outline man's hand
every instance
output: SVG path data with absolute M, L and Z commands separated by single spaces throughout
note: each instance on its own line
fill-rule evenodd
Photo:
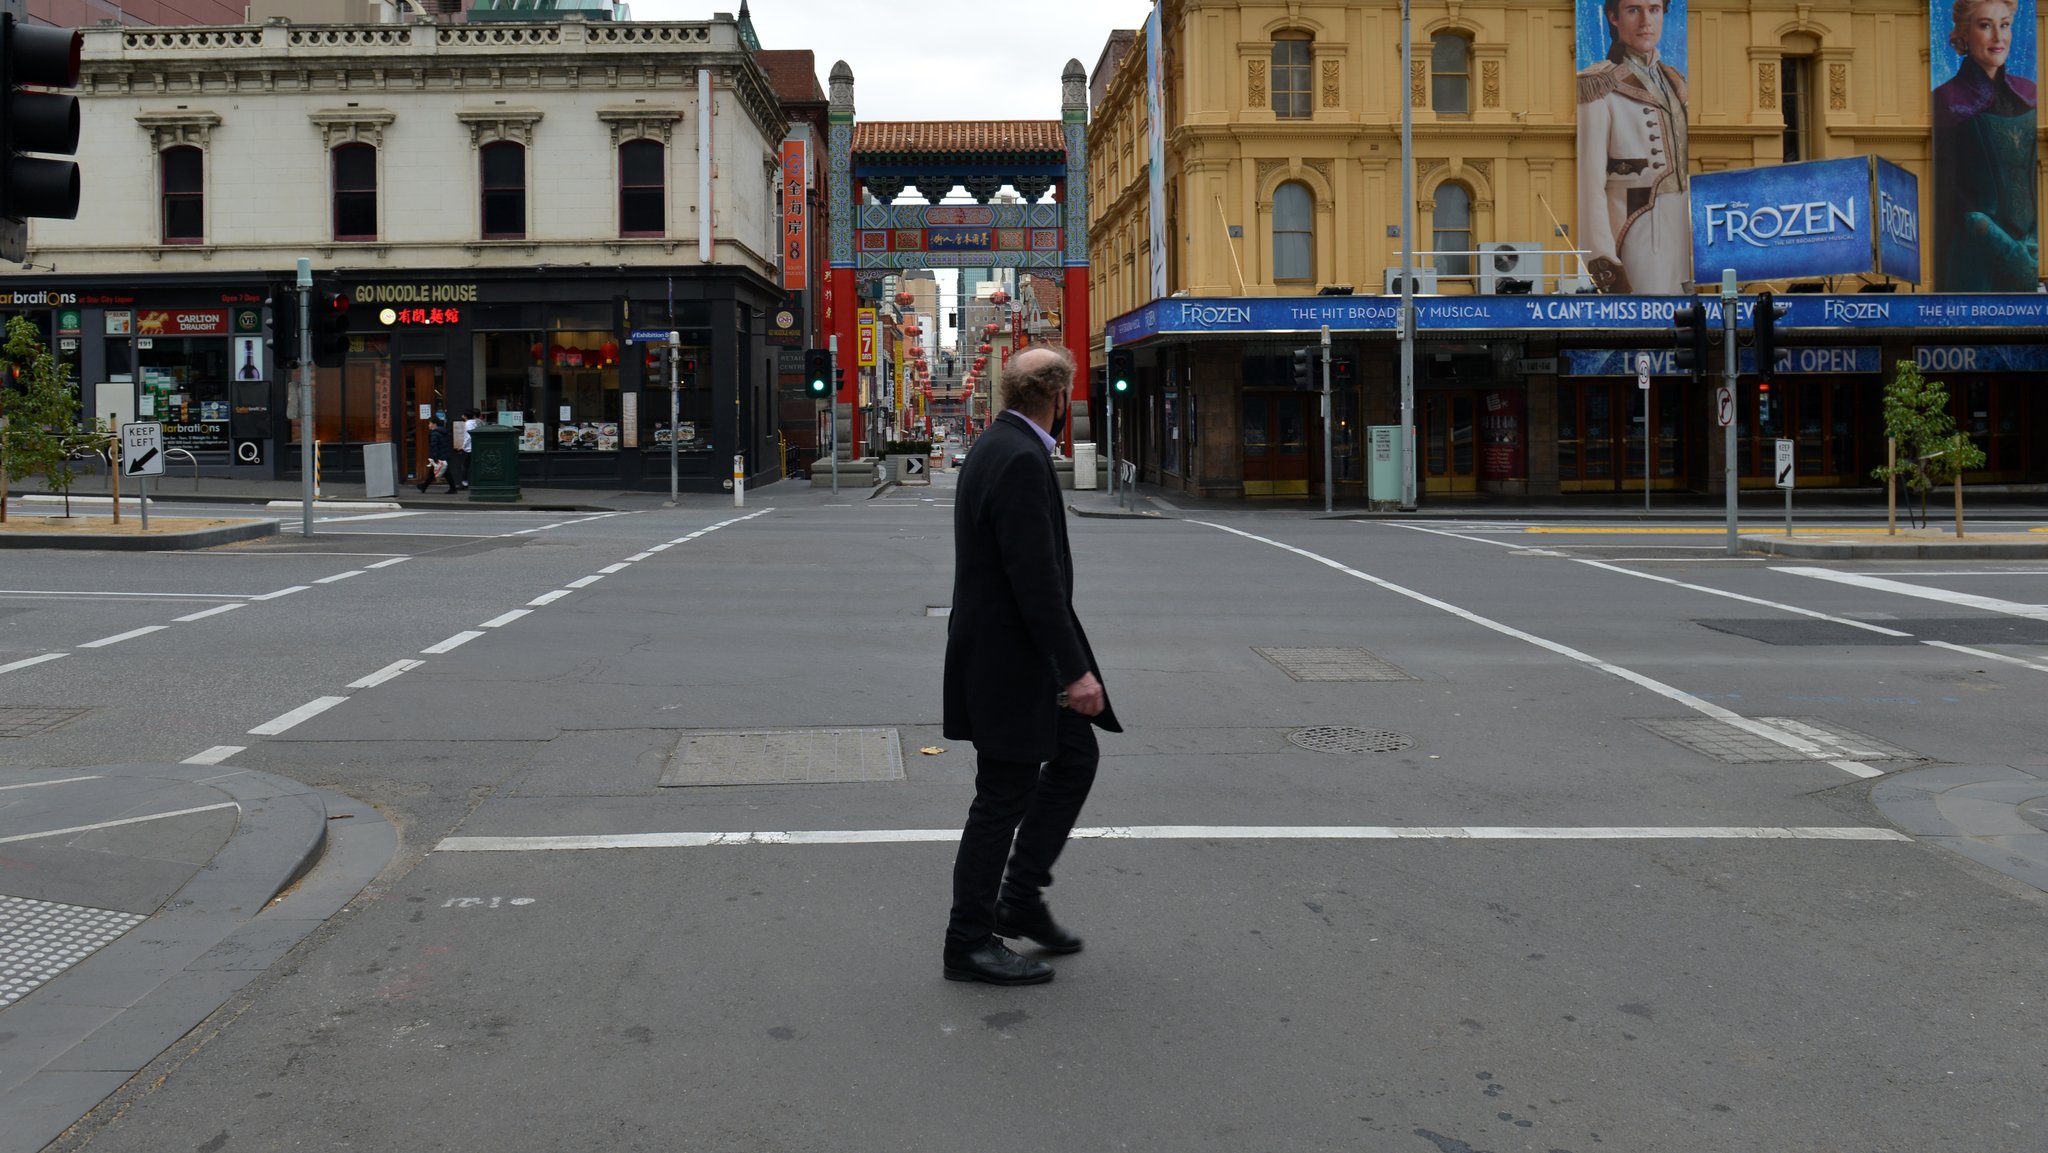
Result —
M 1605 294 L 1629 294 L 1633 291 L 1625 267 L 1613 258 L 1598 256 L 1588 261 L 1588 272 L 1599 292 Z
M 1065 689 L 1066 707 L 1084 716 L 1093 717 L 1101 714 L 1107 702 L 1101 684 L 1091 671 L 1069 685 Z

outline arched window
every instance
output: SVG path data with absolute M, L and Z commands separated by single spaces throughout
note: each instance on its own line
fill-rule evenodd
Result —
M 625 236 L 661 237 L 665 229 L 664 147 L 658 141 L 636 139 L 621 143 L 619 150 L 619 207 L 620 235 Z
M 1473 247 L 1471 215 L 1471 193 L 1465 186 L 1455 183 L 1445 183 L 1436 189 L 1435 198 L 1433 249 L 1441 253 L 1436 259 L 1437 272 L 1441 277 L 1471 276 L 1474 262 L 1469 254 Z
M 1313 239 L 1314 197 L 1304 184 L 1289 182 L 1279 186 L 1274 193 L 1272 216 L 1273 252 L 1273 277 L 1276 282 L 1312 280 L 1314 276 Z
M 1309 118 L 1311 114 L 1311 76 L 1312 40 L 1300 34 L 1283 34 L 1273 40 L 1271 67 L 1271 102 L 1276 118 Z
M 161 213 L 162 243 L 167 244 L 198 244 L 204 242 L 204 155 L 198 147 L 178 146 L 166 149 L 160 155 L 161 179 Z
M 1471 43 L 1464 35 L 1446 32 L 1432 36 L 1431 66 L 1432 86 L 1432 109 L 1439 113 L 1469 114 Z
M 483 146 L 480 151 L 480 171 L 482 236 L 486 239 L 523 239 L 526 235 L 525 148 L 514 141 L 496 141 Z
M 371 144 L 357 142 L 344 144 L 332 149 L 332 226 L 334 239 L 338 241 L 376 240 L 377 234 L 377 175 L 376 150 Z

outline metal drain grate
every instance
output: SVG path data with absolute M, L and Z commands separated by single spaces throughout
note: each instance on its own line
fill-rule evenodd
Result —
M 144 915 L 0 895 L 0 1007 L 10 1005 L 147 919 Z
M 54 729 L 87 713 L 89 709 L 10 706 L 0 706 L 0 738 L 8 738 L 32 736 Z
M 703 731 L 687 733 L 677 744 L 660 782 L 660 786 L 735 785 L 876 782 L 905 779 L 900 737 L 894 728 L 855 728 L 752 731 Z
M 1399 751 L 1414 746 L 1413 738 L 1391 730 L 1345 726 L 1325 726 L 1305 729 L 1287 734 L 1289 742 L 1307 750 L 1335 754 L 1380 753 Z
M 1651 732 L 1685 746 L 1702 755 L 1733 765 L 1808 760 L 1806 756 L 1787 746 L 1721 720 L 1707 718 L 1636 719 L 1636 723 Z M 1871 761 L 1876 760 L 1918 761 L 1926 759 L 1921 755 L 1843 726 L 1825 724 L 1813 717 L 1758 717 L 1753 719 L 1818 746 L 1827 760 Z
M 1392 681 L 1417 679 L 1362 647 L 1272 647 L 1254 646 L 1253 651 L 1266 658 L 1297 681 Z

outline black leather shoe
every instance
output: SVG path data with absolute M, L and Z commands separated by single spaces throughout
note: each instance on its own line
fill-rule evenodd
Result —
M 999 900 L 995 910 L 996 934 L 1001 937 L 1014 939 L 1021 938 L 1031 940 L 1047 953 L 1068 954 L 1079 952 L 1083 946 L 1082 939 L 1055 923 L 1044 903 L 1024 905 Z
M 1023 985 L 1049 982 L 1054 976 L 1053 968 L 1044 962 L 1020 956 L 998 940 L 993 938 L 973 950 L 958 951 L 950 947 L 944 953 L 944 978 L 955 981 L 978 981 L 998 985 Z

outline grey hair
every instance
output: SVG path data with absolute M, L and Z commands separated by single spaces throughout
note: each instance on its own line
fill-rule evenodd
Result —
M 1056 398 L 1071 387 L 1076 371 L 1076 365 L 1071 353 L 1061 345 L 1032 345 L 1012 358 L 1002 377 L 1000 397 L 1003 407 L 1028 412 L 1043 412 L 1051 409 Z M 1032 367 L 1020 368 L 1019 364 L 1027 356 L 1031 357 Z

